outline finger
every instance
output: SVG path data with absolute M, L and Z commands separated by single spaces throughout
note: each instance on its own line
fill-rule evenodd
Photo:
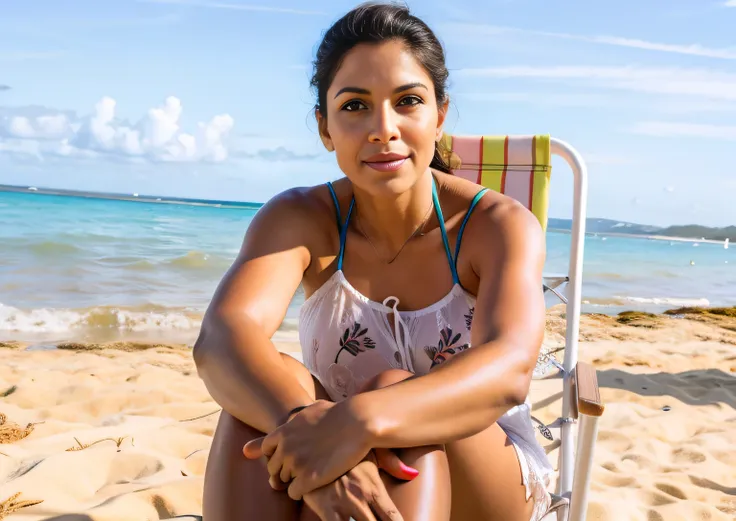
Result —
M 302 499 L 304 495 L 312 491 L 310 490 L 302 491 L 302 484 L 303 478 L 300 476 L 296 476 L 289 484 L 287 492 L 290 498 L 295 501 L 298 501 Z
M 283 451 L 281 447 L 282 446 L 278 446 L 273 454 L 268 458 L 267 465 L 267 469 L 270 476 L 277 479 L 281 479 L 279 478 L 283 464 Z
M 287 489 L 289 484 L 287 483 L 282 482 L 281 479 L 273 476 L 269 476 L 269 484 L 273 490 L 279 491 L 283 491 Z
M 356 521 L 377 521 L 366 500 L 361 497 L 359 498 L 349 491 L 343 499 L 343 505 L 342 510 L 349 514 L 350 517 Z
M 243 448 L 243 453 L 246 458 L 251 459 L 257 459 L 263 456 L 262 445 L 265 437 L 260 437 L 252 440 L 245 444 Z
M 390 449 L 379 448 L 374 450 L 377 460 L 377 466 L 395 478 L 405 480 L 412 480 L 418 476 L 419 471 L 413 468 L 408 466 L 401 461 L 397 454 Z
M 285 483 L 289 483 L 293 478 L 293 467 L 291 461 L 285 458 L 282 463 L 281 469 L 279 475 L 280 480 Z
M 306 474 L 301 474 L 291 479 L 288 489 L 288 494 L 290 498 L 296 501 L 301 500 L 305 495 L 327 484 L 317 482 L 312 479 L 307 479 Z M 313 472 L 311 473 L 313 476 L 317 474 Z
M 304 500 L 304 504 L 318 517 L 320 521 L 350 521 L 350 516 L 343 514 L 336 509 L 332 507 L 331 503 L 327 504 L 320 500 L 317 496 L 311 494 L 309 495 L 305 495 Z
M 373 494 L 367 499 L 372 510 L 378 517 L 382 521 L 403 521 L 403 518 L 395 504 L 388 493 L 382 481 L 379 479 L 375 485 L 376 488 Z
M 262 445 L 262 451 L 264 456 L 270 457 L 274 453 L 282 438 L 280 429 L 276 429 L 276 430 L 267 435 L 263 440 Z

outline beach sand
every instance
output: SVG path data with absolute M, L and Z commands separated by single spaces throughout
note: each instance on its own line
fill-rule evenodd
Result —
M 196 373 L 188 345 L 158 346 L 117 345 L 118 349 L 77 345 L 58 350 L 24 351 L 21 343 L 0 342 L 0 494 L 0 517 L 21 521 L 135 521 L 201 515 L 203 474 L 219 410 Z M 588 521 L 736 520 L 736 320 L 709 315 L 692 315 L 688 317 L 634 316 L 625 325 L 608 316 L 584 316 L 581 334 L 580 359 L 595 364 L 606 409 L 600 424 L 587 517 Z M 555 420 L 561 408 L 560 379 L 534 380 L 531 393 L 535 416 L 547 423 Z M 564 323 L 558 310 L 549 313 L 547 346 L 560 341 Z M 279 336 L 278 349 L 299 356 L 295 334 Z M 557 462 L 556 444 L 539 437 L 555 467 Z

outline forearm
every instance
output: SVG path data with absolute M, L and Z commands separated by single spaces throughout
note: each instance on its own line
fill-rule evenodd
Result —
M 212 397 L 226 411 L 241 421 L 262 432 L 269 433 L 281 424 L 290 410 L 298 406 L 309 404 L 314 401 L 287 368 L 272 342 L 258 326 L 242 316 L 231 318 L 213 315 L 207 318 L 195 348 L 195 360 L 199 374 Z
M 412 378 L 388 387 L 354 396 L 350 406 L 367 427 L 376 447 L 396 448 L 448 443 L 480 432 L 495 422 L 512 407 L 523 401 L 529 384 L 530 356 L 514 346 L 489 343 L 458 354 L 426 375 Z

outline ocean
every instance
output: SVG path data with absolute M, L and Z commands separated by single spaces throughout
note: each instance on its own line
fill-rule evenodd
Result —
M 187 204 L 166 200 L 145 202 L 27 193 L 0 192 L 0 340 L 17 340 L 34 342 L 148 340 L 193 342 L 202 317 L 217 284 L 239 251 L 243 235 L 258 208 L 257 204 Z M 584 311 L 613 314 L 630 308 L 654 312 L 685 305 L 736 305 L 736 246 L 724 250 L 723 244 L 699 243 L 614 236 L 590 236 L 586 237 L 583 287 Z M 548 231 L 546 273 L 565 273 L 570 234 Z M 299 290 L 292 301 L 281 329 L 293 332 L 304 295 Z

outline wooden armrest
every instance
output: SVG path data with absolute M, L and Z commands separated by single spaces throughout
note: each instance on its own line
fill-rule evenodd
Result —
M 577 418 L 579 413 L 590 416 L 599 417 L 603 414 L 604 408 L 600 396 L 596 370 L 592 365 L 582 362 L 577 362 L 575 369 L 572 384 L 572 412 L 573 418 Z

